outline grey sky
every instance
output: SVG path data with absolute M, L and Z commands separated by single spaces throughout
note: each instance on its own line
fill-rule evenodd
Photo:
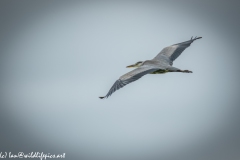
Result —
M 101 1 L 70 1 L 66 2 L 58 1 L 1 1 L 1 25 L 0 29 L 1 55 L 1 119 L 1 142 L 0 151 L 24 152 L 41 151 L 49 153 L 60 153 L 65 152 L 69 159 L 150 159 L 169 159 L 173 160 L 200 159 L 224 159 L 235 160 L 239 159 L 239 133 L 239 63 L 239 32 L 240 22 L 238 22 L 239 10 L 239 3 L 235 1 L 202 1 L 196 2 L 186 1 L 119 1 L 113 2 Z M 173 73 L 158 75 L 148 75 L 116 92 L 106 100 L 100 100 L 98 96 L 104 96 L 115 81 L 122 75 L 129 71 L 126 66 L 141 60 L 152 59 L 164 47 L 190 39 L 192 35 L 204 37 L 196 41 L 174 62 L 173 66 L 193 71 L 193 74 Z

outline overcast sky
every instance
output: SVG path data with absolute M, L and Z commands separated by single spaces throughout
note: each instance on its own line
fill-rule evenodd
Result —
M 170 160 L 205 159 L 219 160 L 223 159 L 236 160 L 240 159 L 239 96 L 240 92 L 239 59 L 239 30 L 240 26 L 239 17 L 239 1 L 226 1 L 206 0 L 193 2 L 189 0 L 151 1 L 28 1 L 8 1 L 0 1 L 0 35 L 0 62 L 1 86 L 0 137 L 1 142 L 0 151 L 25 152 L 66 153 L 67 159 L 155 159 Z M 177 68 L 191 70 L 193 74 L 175 73 L 170 73 L 159 75 L 148 75 L 120 89 L 107 99 L 101 100 L 97 98 L 106 94 L 115 81 L 122 75 L 130 71 L 126 66 L 139 61 L 153 59 L 164 47 L 177 43 L 189 40 L 192 36 L 202 36 L 203 38 L 192 43 L 172 65 Z

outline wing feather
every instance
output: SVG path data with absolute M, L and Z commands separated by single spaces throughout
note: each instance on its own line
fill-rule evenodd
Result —
M 179 57 L 182 52 L 188 47 L 190 46 L 192 42 L 198 39 L 203 38 L 201 37 L 195 37 L 195 38 L 188 41 L 187 41 L 180 43 L 176 44 L 166 47 L 163 49 L 162 50 L 153 60 L 163 60 L 163 59 L 167 60 L 170 65 L 172 65 L 172 62 Z
M 102 97 L 98 97 L 102 99 L 105 98 L 107 98 L 113 94 L 114 92 L 128 84 L 137 80 L 143 76 L 147 74 L 155 71 L 161 69 L 159 68 L 146 67 L 142 66 L 127 73 L 122 76 L 117 80 L 116 81 L 110 89 L 106 96 Z

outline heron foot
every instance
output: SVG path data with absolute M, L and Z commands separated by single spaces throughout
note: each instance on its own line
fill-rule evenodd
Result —
M 192 73 L 192 71 L 186 70 L 181 71 L 184 73 Z

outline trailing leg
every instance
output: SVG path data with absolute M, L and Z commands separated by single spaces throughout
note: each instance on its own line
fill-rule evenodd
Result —
M 192 73 L 192 71 L 187 70 L 183 70 L 173 67 L 169 67 L 168 69 L 167 67 L 168 72 L 177 72 L 188 73 Z

